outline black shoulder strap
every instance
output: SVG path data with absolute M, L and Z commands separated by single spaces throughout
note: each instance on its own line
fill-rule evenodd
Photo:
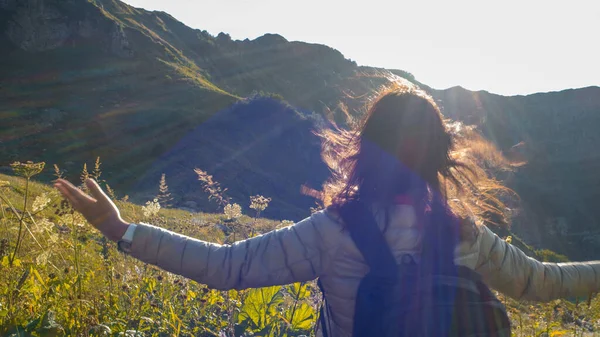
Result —
M 380 276 L 396 276 L 397 268 L 396 261 L 389 248 L 383 234 L 379 228 L 373 215 L 364 203 L 357 201 L 352 201 L 341 207 L 340 214 L 354 242 L 366 261 L 372 272 Z

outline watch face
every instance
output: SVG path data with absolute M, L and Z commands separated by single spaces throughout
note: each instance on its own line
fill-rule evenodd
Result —
M 131 250 L 131 242 L 120 240 L 117 244 L 118 250 L 125 253 L 129 253 Z

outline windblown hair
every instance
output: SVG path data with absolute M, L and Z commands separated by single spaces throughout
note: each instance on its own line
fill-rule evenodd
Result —
M 491 172 L 510 171 L 512 166 L 496 147 L 486 140 L 472 127 L 467 127 L 460 123 L 445 120 L 433 99 L 423 91 L 413 86 L 405 85 L 383 90 L 373 99 L 363 120 L 350 130 L 337 127 L 320 131 L 322 142 L 322 157 L 332 173 L 319 196 L 325 207 L 340 207 L 353 200 L 360 200 L 370 204 L 378 204 L 386 207 L 393 204 L 395 196 L 400 194 L 409 195 L 425 209 L 438 196 L 444 208 L 458 218 L 470 218 L 502 226 L 507 224 L 506 208 L 501 199 L 516 195 L 494 178 Z

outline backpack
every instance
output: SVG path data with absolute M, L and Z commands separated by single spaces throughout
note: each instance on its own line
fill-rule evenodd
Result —
M 480 275 L 467 267 L 455 265 L 452 256 L 444 261 L 449 268 L 426 275 L 422 272 L 420 267 L 408 253 L 401 258 L 401 263 L 397 264 L 370 210 L 360 202 L 356 201 L 347 204 L 339 210 L 353 240 L 371 269 L 361 281 L 357 293 L 354 318 L 353 337 L 442 337 L 466 336 L 481 337 L 511 337 L 510 322 L 504 306 L 482 281 Z M 326 295 L 319 281 L 324 301 L 321 311 L 320 320 L 323 336 L 332 337 L 325 318 L 324 311 L 329 309 L 326 302 Z

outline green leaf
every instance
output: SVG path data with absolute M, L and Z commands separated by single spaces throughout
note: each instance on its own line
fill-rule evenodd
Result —
M 264 330 L 269 327 L 270 324 L 277 319 L 277 308 L 283 301 L 282 287 L 278 286 L 269 287 L 256 289 L 251 289 L 248 293 L 240 311 L 238 318 L 238 323 L 244 323 L 248 324 L 248 327 L 254 331 Z
M 32 272 L 34 276 L 41 285 L 45 288 L 46 288 L 46 284 L 42 277 L 41 276 L 35 268 L 31 267 L 31 272 Z
M 309 330 L 313 325 L 316 318 L 316 314 L 313 307 L 306 303 L 302 303 L 293 308 L 289 308 L 285 313 L 285 318 L 291 325 L 292 329 L 297 330 Z
M 12 337 L 29 337 L 32 335 L 28 333 L 27 333 L 23 327 L 19 326 L 15 326 L 11 328 L 10 328 L 6 334 L 3 336 Z
M 296 300 L 301 300 L 306 298 L 310 296 L 310 290 L 308 286 L 310 284 L 306 283 L 302 282 L 302 283 L 298 282 L 298 283 L 291 284 L 287 286 L 286 285 L 286 289 L 291 296 Z
M 48 310 L 42 318 L 42 326 L 36 330 L 38 336 L 43 337 L 56 337 L 64 335 L 64 330 L 62 326 L 58 324 L 55 320 L 55 314 L 52 310 Z

